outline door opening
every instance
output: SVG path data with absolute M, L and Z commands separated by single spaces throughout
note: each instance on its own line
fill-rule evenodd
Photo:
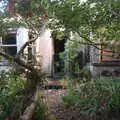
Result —
M 64 64 L 64 63 L 61 59 L 59 55 L 59 54 L 65 50 L 65 47 L 64 47 L 66 40 L 62 39 L 64 40 L 61 40 L 53 39 L 54 45 L 54 61 L 53 59 L 54 63 L 54 74 L 62 73 L 63 72 Z

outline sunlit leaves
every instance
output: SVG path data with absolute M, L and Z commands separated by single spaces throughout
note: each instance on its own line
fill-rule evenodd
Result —
M 119 1 L 107 0 L 106 1 L 102 0 L 89 0 L 81 4 L 79 0 L 67 0 L 57 3 L 57 5 L 55 10 L 55 14 L 60 21 L 68 30 L 75 31 L 79 31 L 86 36 L 88 36 L 88 35 L 91 30 L 96 37 L 98 35 L 97 30 L 103 28 L 103 26 L 106 30 L 104 34 L 107 38 L 112 40 L 115 39 L 115 40 L 119 39 L 119 30 L 120 10 L 120 3 Z M 99 34 L 103 35 L 103 31 L 102 30 L 101 34 L 99 30 Z
M 8 1 L 8 9 L 6 9 L 2 15 L 3 16 L 0 20 L 1 22 L 1 26 L 4 26 L 0 28 L 2 31 L 6 31 L 9 28 L 18 28 L 20 26 L 24 26 L 29 27 L 30 30 L 31 28 L 32 27 L 28 25 L 32 24 L 36 30 L 40 30 L 41 24 L 45 22 L 45 21 L 49 19 L 49 16 L 46 9 L 48 8 L 49 2 L 48 0 L 5 0 Z M 14 6 L 14 12 L 12 9 Z M 10 7 L 11 5 L 12 7 L 12 8 Z M 7 21 L 5 20 L 6 18 L 7 20 Z M 7 24 L 4 24 L 5 23 Z

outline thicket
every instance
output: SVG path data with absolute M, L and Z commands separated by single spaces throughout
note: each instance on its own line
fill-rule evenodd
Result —
M 120 111 L 120 79 L 118 78 L 112 78 L 102 77 L 95 80 L 84 82 L 83 83 L 80 79 L 81 82 L 76 86 L 72 86 L 74 85 L 72 84 L 69 86 L 69 90 L 68 95 L 63 97 L 63 99 L 65 103 L 66 107 L 71 107 L 80 113 L 80 115 L 81 115 L 90 119 L 90 118 L 94 118 L 98 120 L 98 119 L 103 120 L 113 119 L 113 118 L 117 120 L 120 119 L 119 117 Z M 74 81 L 71 82 L 73 83 Z
M 15 111 L 17 114 L 19 114 L 15 116 L 18 116 L 22 114 L 21 112 L 24 107 L 23 105 L 24 95 L 26 83 L 26 78 L 24 74 L 20 74 L 22 75 L 15 73 L 17 72 L 1 72 L 0 75 L 0 120 L 9 119 L 11 119 L 12 113 L 13 113 L 15 109 L 16 110 L 17 110 L 17 112 Z M 35 116 L 34 120 L 45 120 L 45 112 L 46 114 L 45 110 L 46 110 L 45 105 L 43 105 L 43 102 L 40 95 L 39 94 L 39 99 L 36 104 L 37 104 L 35 110 L 34 116 Z M 18 109 L 15 108 L 17 107 Z

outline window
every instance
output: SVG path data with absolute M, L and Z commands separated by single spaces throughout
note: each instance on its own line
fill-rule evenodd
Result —
M 17 52 L 16 39 L 16 34 L 8 34 L 7 36 L 3 38 L 1 36 L 0 39 L 0 50 L 1 50 L 6 53 L 10 55 L 15 56 Z M 1 56 L 0 57 L 0 65 L 7 65 L 8 63 L 8 61 L 4 58 Z

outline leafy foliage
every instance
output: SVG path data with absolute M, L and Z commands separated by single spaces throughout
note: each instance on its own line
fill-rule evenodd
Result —
M 108 117 L 111 113 L 113 117 L 115 116 L 119 116 L 120 111 L 120 83 L 119 78 L 101 78 L 94 81 L 84 82 L 86 83 L 80 84 L 76 87 L 71 86 L 68 96 L 63 97 L 63 99 L 66 105 L 68 106 L 72 106 L 80 112 L 80 114 L 87 116 L 99 116 L 99 114 L 101 118 L 101 115 L 103 120 L 103 116 Z
M 9 73 L 2 72 L 0 75 L 0 119 L 4 119 L 10 115 L 11 115 L 12 110 L 13 111 L 15 104 L 17 104 L 19 103 L 18 107 L 19 106 L 20 108 L 21 104 L 21 101 L 20 101 L 23 96 L 21 94 L 25 86 L 25 79 L 24 79 L 18 75 L 14 73 L 8 72 Z
M 18 22 L 18 20 L 13 21 L 13 24 L 12 24 L 7 21 L 7 23 L 9 23 L 9 25 L 14 25 L 16 26 L 14 23 L 18 23 L 18 25 L 20 25 L 28 23 L 32 24 L 38 30 L 43 22 L 45 22 L 48 18 L 53 19 L 53 21 L 52 21 L 55 26 L 52 25 L 50 28 L 52 27 L 52 29 L 58 27 L 56 28 L 60 27 L 65 28 L 65 31 L 70 32 L 70 31 L 79 33 L 80 37 L 84 38 L 84 41 L 87 42 L 90 40 L 89 42 L 93 40 L 94 41 L 96 42 L 96 39 L 100 38 L 101 43 L 104 42 L 108 41 L 110 45 L 111 40 L 116 40 L 118 41 L 120 36 L 118 35 L 120 34 L 119 27 L 120 21 L 119 23 L 120 17 L 119 13 L 120 9 L 120 2 L 117 0 L 110 0 L 102 1 L 104 0 L 99 1 L 93 0 L 88 0 L 83 2 L 83 0 L 63 0 L 61 1 L 57 0 L 51 1 L 53 0 L 25 0 L 27 1 L 21 0 L 15 0 L 14 4 L 15 10 L 15 16 L 22 18 Z M 58 20 L 57 24 L 54 24 L 54 21 L 55 21 Z M 3 15 L 6 19 L 7 16 L 4 16 L 5 14 Z M 92 39 L 90 37 L 92 34 Z M 58 36 L 58 38 L 60 37 L 62 36 Z M 103 40 L 105 37 L 105 41 Z M 1 22 L 2 24 L 2 19 Z
M 89 43 L 94 46 L 94 44 L 99 43 L 103 44 L 104 47 L 109 49 L 116 53 L 119 53 L 120 44 L 119 39 L 120 32 L 119 28 L 120 24 L 120 13 L 119 15 L 120 8 L 120 4 L 119 0 L 103 0 L 99 1 L 95 0 L 87 0 L 83 2 L 83 0 L 68 0 L 62 1 L 54 0 L 54 2 L 52 2 L 54 14 L 55 18 L 59 20 L 59 22 L 63 27 L 64 25 L 65 30 L 69 33 L 72 31 L 74 33 L 78 33 L 79 37 L 83 38 L 84 42 L 80 44 L 89 44 Z M 70 36 L 70 34 L 66 34 L 69 36 Z M 98 49 L 100 49 L 99 46 Z
M 1 22 L 0 29 L 1 33 L 0 33 L 1 35 L 5 34 L 8 30 L 9 29 L 16 29 L 21 26 L 24 26 L 30 29 L 35 30 L 34 33 L 35 31 L 39 32 L 40 30 L 41 24 L 45 22 L 48 18 L 49 17 L 47 12 L 46 11 L 47 7 L 48 9 L 48 3 L 46 3 L 50 1 L 40 0 L 41 1 L 37 0 L 25 0 L 27 1 L 21 0 L 13 0 L 15 1 L 9 0 L 11 1 L 7 0 L 7 4 L 5 4 L 5 8 L 7 8 L 1 13 L 0 22 Z M 3 5 L 4 7 L 4 4 Z M 34 29 L 33 28 L 34 26 Z
M 119 27 L 117 26 L 115 26 L 119 24 L 119 17 L 120 19 L 119 12 L 120 5 L 119 1 L 114 1 L 110 0 L 102 1 L 91 0 L 84 2 L 79 1 L 81 0 L 68 0 L 64 1 L 58 2 L 56 6 L 57 6 L 55 10 L 55 14 L 60 21 L 65 27 L 66 28 L 71 31 L 79 32 L 80 31 L 82 35 L 88 37 L 90 31 L 91 33 L 92 31 L 95 36 L 99 33 L 101 36 L 103 31 L 100 32 L 96 31 L 102 28 L 105 28 L 107 33 L 104 32 L 105 35 L 111 35 L 109 33 L 111 30 L 115 32 L 112 34 L 111 39 L 118 39 L 119 37 Z M 114 29 L 115 28 L 117 29 Z M 110 39 L 110 36 L 109 37 Z
M 41 102 L 41 98 L 37 103 L 37 104 L 34 117 L 35 119 L 36 120 L 46 120 L 47 109 L 46 106 L 43 102 L 42 100 Z
M 90 76 L 89 72 L 89 69 L 86 69 L 86 68 L 88 65 L 86 67 L 82 67 L 86 65 L 86 64 L 85 60 L 88 58 L 84 58 L 85 56 L 85 51 L 84 53 L 85 47 L 85 46 L 80 43 L 83 43 L 84 41 L 84 39 L 79 37 L 78 34 L 74 34 L 74 35 L 70 40 L 69 38 L 65 45 L 65 49 L 64 52 L 62 52 L 59 54 L 61 59 L 63 60 L 65 65 L 64 68 L 64 72 L 67 73 L 68 73 L 74 76 L 80 77 L 85 76 L 89 76 L 90 78 L 89 74 Z

